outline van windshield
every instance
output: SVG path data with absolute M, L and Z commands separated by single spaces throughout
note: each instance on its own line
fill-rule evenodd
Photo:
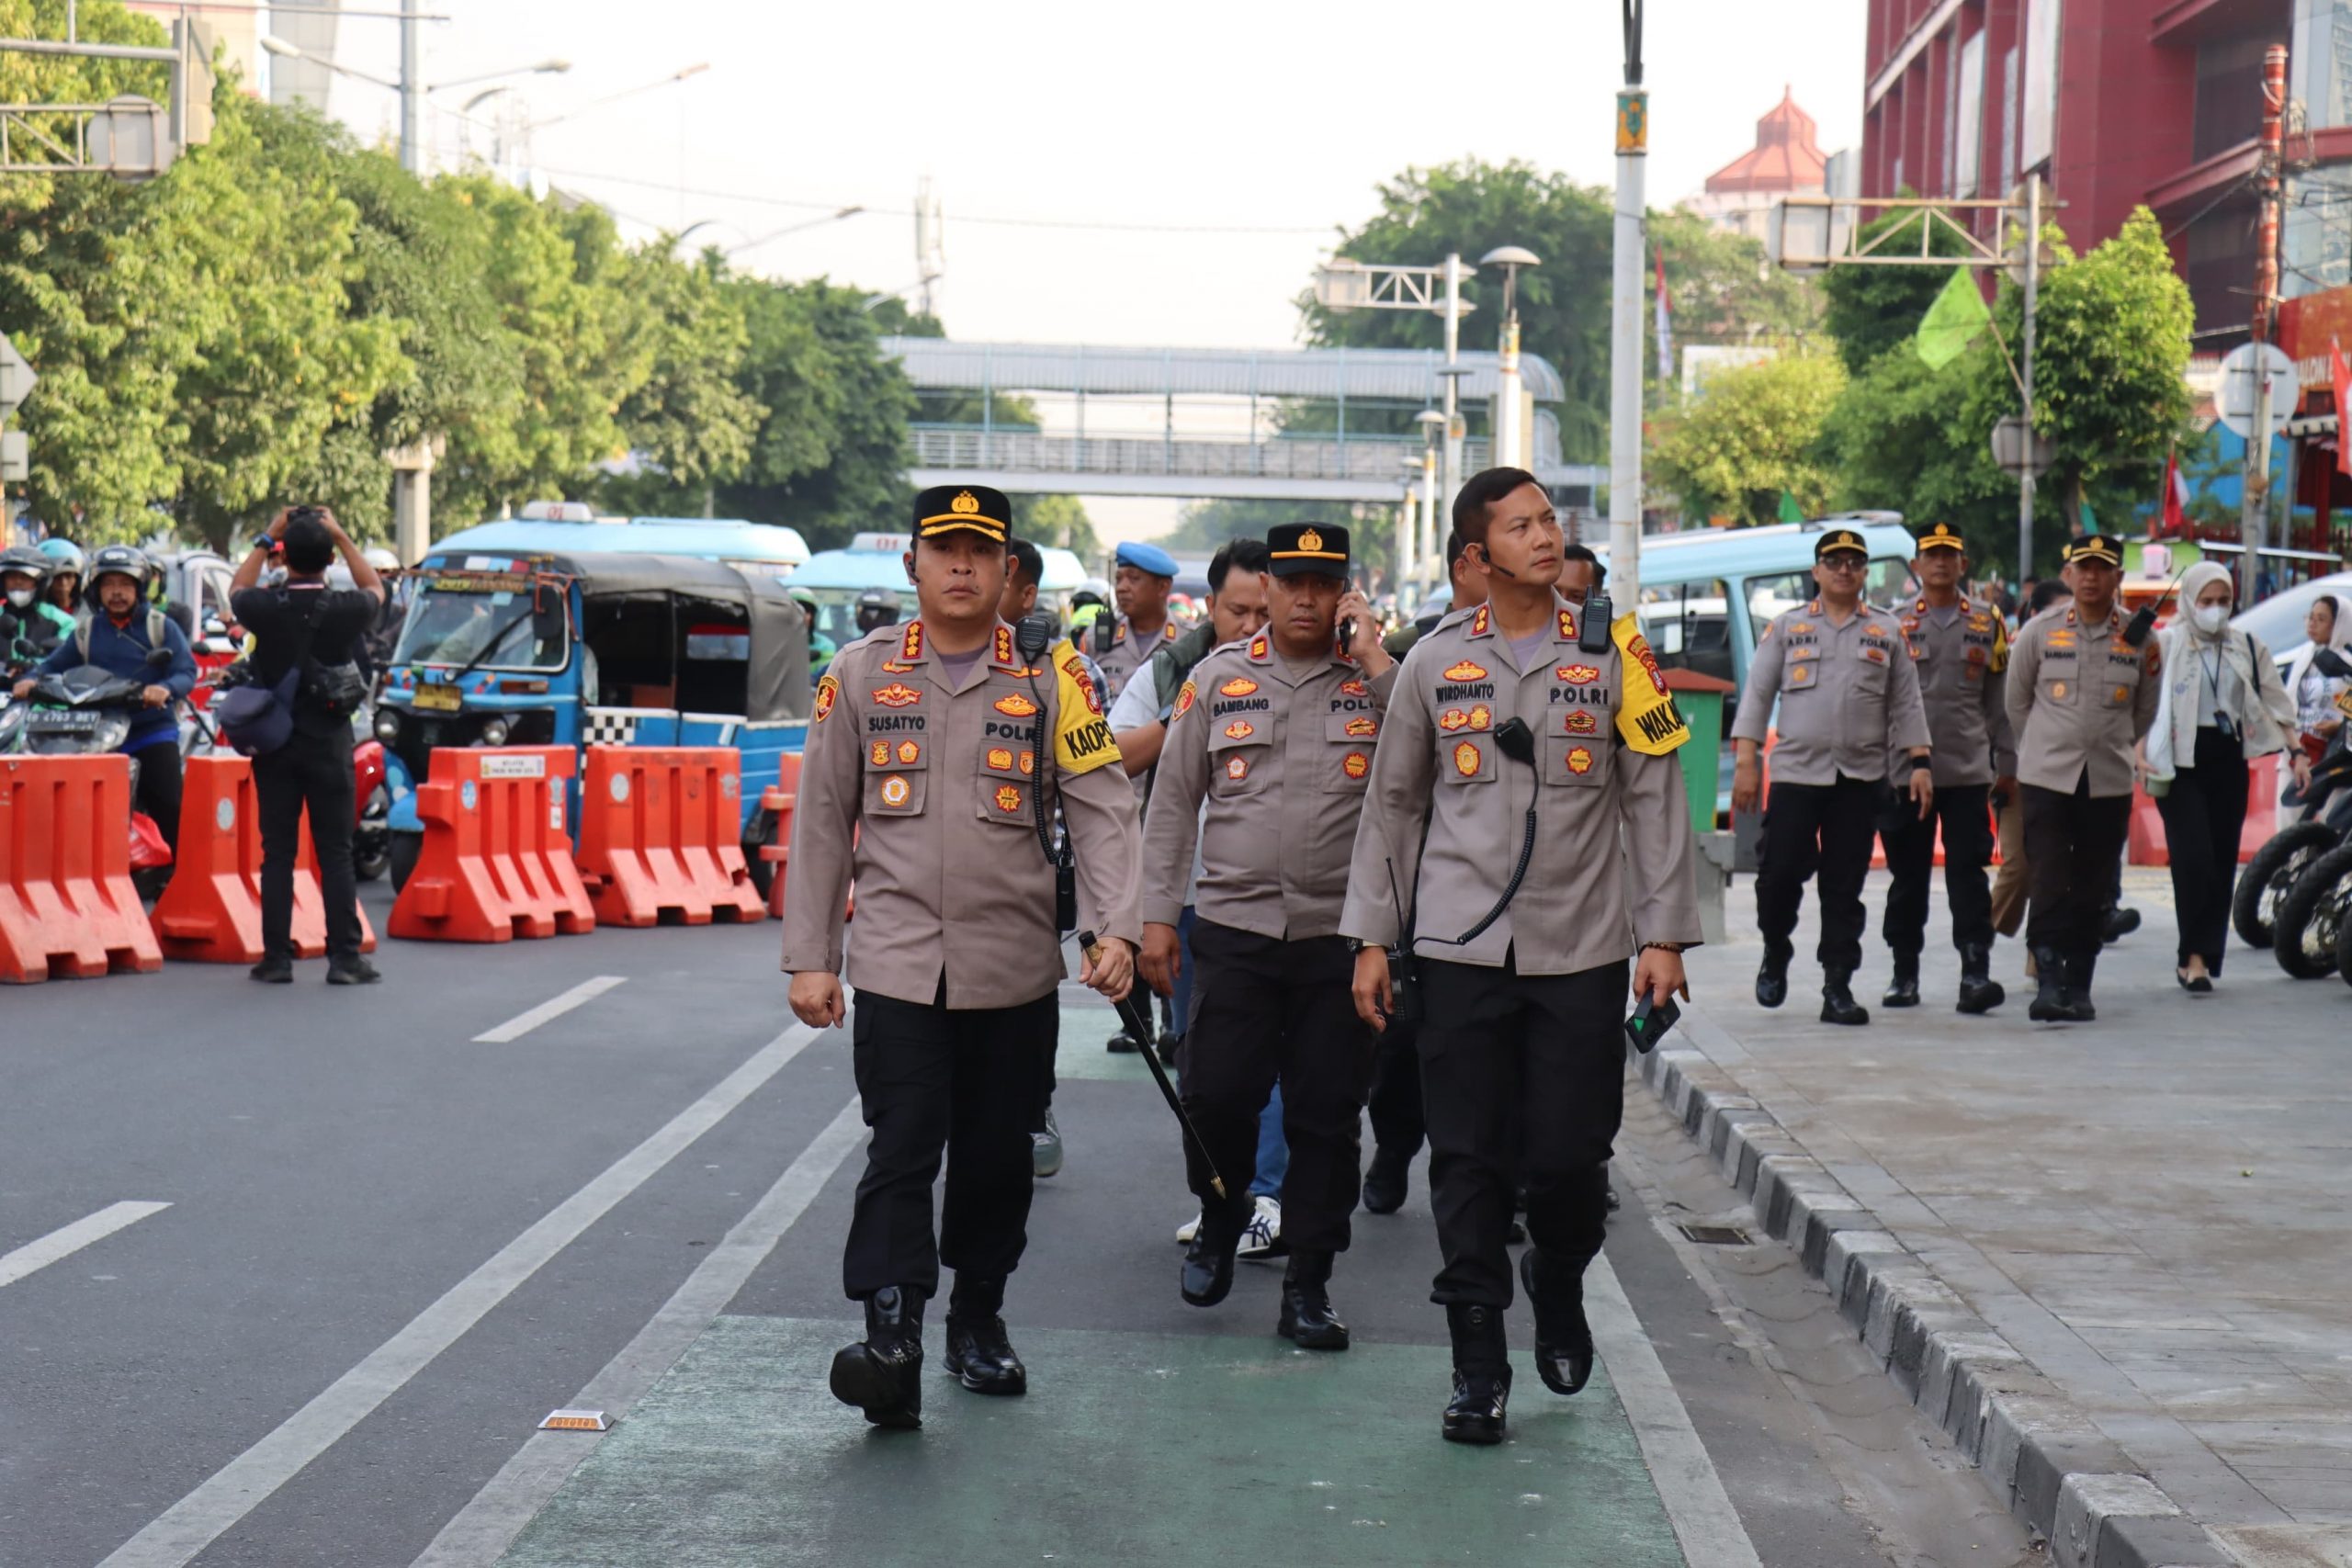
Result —
M 559 588 L 543 586 L 535 592 L 527 578 L 499 576 L 441 579 L 425 584 L 409 608 L 394 663 L 508 669 L 552 670 L 563 668 L 567 655 L 565 595 Z

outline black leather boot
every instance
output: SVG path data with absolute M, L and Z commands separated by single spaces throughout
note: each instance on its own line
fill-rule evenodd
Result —
M 1362 1202 L 1365 1210 L 1375 1214 L 1393 1214 L 1400 1208 L 1408 1194 L 1411 1155 L 1404 1151 L 1377 1145 L 1362 1184 Z
M 1004 1280 L 970 1280 L 959 1275 L 948 1304 L 943 1366 L 968 1390 L 986 1394 L 1018 1395 L 1026 1393 L 1026 1370 L 1010 1343 L 1001 1315 Z
M 2122 937 L 2139 930 L 2143 923 L 2143 914 L 2136 909 L 2119 905 L 2108 911 L 2104 920 L 2103 935 L 2105 943 L 2114 943 Z
M 2067 964 L 2055 949 L 2044 946 L 2033 949 L 2031 953 L 2035 967 L 2037 993 L 2029 1009 L 2029 1020 L 2038 1022 L 2066 1021 L 2075 1019 L 2074 1003 L 2067 981 Z
M 864 1341 L 842 1348 L 834 1357 L 831 1375 L 831 1390 L 841 1402 L 860 1407 L 868 1422 L 889 1428 L 920 1428 L 922 1296 L 904 1287 L 885 1287 L 865 1303 L 866 1334 Z
M 1534 1356 L 1539 1377 L 1551 1391 L 1563 1395 L 1573 1395 L 1588 1383 L 1596 1353 L 1581 1300 L 1582 1268 L 1544 1253 L 1538 1247 L 1531 1247 L 1521 1256 L 1520 1277 L 1536 1320 Z
M 1895 955 L 1892 980 L 1882 998 L 1883 1005 L 1890 1009 L 1917 1007 L 1920 1004 L 1919 970 L 1919 955 Z
M 1180 1294 L 1188 1304 L 1204 1308 L 1223 1302 L 1232 1286 L 1236 1257 L 1250 1210 L 1237 1211 L 1229 1204 L 1223 1210 L 1204 1201 L 1198 1229 L 1187 1251 L 1180 1274 Z
M 1853 1026 L 1866 1025 L 1870 1021 L 1868 1010 L 1855 1000 L 1850 990 L 1851 970 L 1825 969 L 1823 992 L 1824 1001 L 1820 1016 L 1822 1022 Z
M 1769 945 L 1755 981 L 1755 996 L 1758 1004 L 1768 1009 L 1777 1009 L 1784 1003 L 1787 994 L 1789 963 L 1792 955 L 1789 951 L 1777 951 Z
M 1961 953 L 1961 976 L 1957 1010 L 1964 1014 L 1982 1014 L 2006 1001 L 2006 989 L 1990 976 L 1990 952 L 1984 944 L 1971 944 L 1962 948 Z
M 1334 1257 L 1327 1252 L 1293 1251 L 1283 1280 L 1277 1333 L 1305 1349 L 1344 1350 L 1350 1347 L 1350 1330 L 1337 1315 L 1329 1299 L 1328 1289 Z
M 1442 1416 L 1442 1431 L 1446 1440 L 1487 1446 L 1503 1441 L 1511 1374 L 1500 1313 L 1488 1306 L 1455 1304 L 1446 1308 L 1454 1357 L 1453 1393 Z
M 2075 1021 L 2095 1021 L 2098 1015 L 2091 998 L 2092 983 L 2099 954 L 2099 948 L 2095 945 L 2068 955 L 2067 964 L 2068 985 L 2071 1006 L 2070 1018 Z

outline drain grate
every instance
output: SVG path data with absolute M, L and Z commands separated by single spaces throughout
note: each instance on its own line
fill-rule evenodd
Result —
M 1744 1246 L 1751 1244 L 1751 1238 L 1744 1229 L 1732 1225 L 1686 1223 L 1679 1223 L 1678 1227 L 1690 1241 L 1697 1244 L 1713 1246 Z

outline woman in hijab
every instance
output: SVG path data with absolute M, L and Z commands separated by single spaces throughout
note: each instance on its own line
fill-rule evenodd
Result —
M 2143 747 L 2149 785 L 2165 824 L 2179 933 L 2177 980 L 2190 994 L 2209 994 L 2222 966 L 2242 829 L 2246 814 L 2250 760 L 2286 750 L 2295 731 L 2295 704 L 2278 678 L 2270 650 L 2249 633 L 2229 626 L 2234 590 L 2228 570 L 2207 560 L 2189 567 L 2179 582 L 2180 611 L 2160 634 L 2165 682 L 2158 715 Z M 2298 780 L 2308 780 L 2310 763 L 2297 747 L 2290 761 Z

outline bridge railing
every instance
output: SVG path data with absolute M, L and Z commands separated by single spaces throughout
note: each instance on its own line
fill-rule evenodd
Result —
M 1419 455 L 1422 444 L 1413 437 L 1360 436 L 1342 441 L 1288 437 L 1264 441 L 1240 439 L 1068 436 L 963 426 L 919 425 L 910 431 L 911 468 L 1196 479 L 1267 479 L 1394 481 L 1401 488 L 1410 476 L 1404 458 Z M 1489 442 L 1473 439 L 1465 444 L 1466 472 L 1487 466 Z

